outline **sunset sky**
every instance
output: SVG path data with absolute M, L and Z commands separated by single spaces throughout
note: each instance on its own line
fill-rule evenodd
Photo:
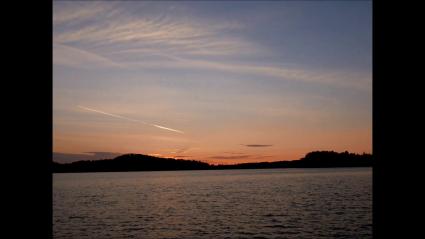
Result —
M 55 1 L 53 12 L 53 148 L 55 161 L 66 162 L 84 159 L 110 158 L 123 153 L 139 153 L 157 156 L 199 160 L 211 163 L 231 164 L 245 162 L 288 160 L 299 159 L 312 150 L 328 150 L 372 153 L 372 24 L 371 1 L 276 1 L 264 2 L 242 1 L 157 2 L 149 1 L 79 2 Z

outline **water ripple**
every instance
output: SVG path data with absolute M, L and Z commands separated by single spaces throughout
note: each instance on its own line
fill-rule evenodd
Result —
M 308 169 L 302 170 L 272 169 L 270 170 L 239 170 L 205 171 L 106 173 L 82 173 L 76 177 L 72 174 L 54 174 L 53 194 L 53 220 L 54 238 L 80 238 L 84 239 L 99 238 L 186 238 L 190 239 L 205 238 L 372 238 L 372 224 L 371 208 L 372 204 L 371 169 Z

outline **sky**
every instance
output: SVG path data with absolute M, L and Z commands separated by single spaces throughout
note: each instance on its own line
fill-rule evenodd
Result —
M 65 162 L 87 159 L 112 158 L 123 153 L 138 153 L 156 156 L 198 160 L 214 164 L 228 164 L 265 161 L 296 160 L 311 151 L 322 150 L 347 151 L 357 153 L 372 153 L 372 20 L 371 1 L 198 1 L 99 1 L 93 2 L 55 1 L 53 5 L 53 143 L 54 161 Z

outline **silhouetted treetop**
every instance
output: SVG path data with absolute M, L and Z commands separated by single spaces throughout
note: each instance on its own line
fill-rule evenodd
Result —
M 300 160 L 315 160 L 330 161 L 339 160 L 337 161 L 350 160 L 354 160 L 371 159 L 372 155 L 363 153 L 362 155 L 358 154 L 350 153 L 347 151 L 340 153 L 332 151 L 314 151 L 306 154 L 306 156 Z
M 164 158 L 140 154 L 126 154 L 110 159 L 78 161 L 73 163 L 63 164 L 53 162 L 52 167 L 53 172 L 102 172 L 125 171 L 147 171 L 170 170 L 194 170 L 217 169 L 244 169 L 267 168 L 306 168 L 329 167 L 368 167 L 372 166 L 372 155 L 368 154 L 357 154 L 346 152 L 339 153 L 332 151 L 315 151 L 306 154 L 301 160 L 269 162 L 249 163 L 245 163 L 230 165 L 211 165 L 204 162 L 193 160 L 188 160 L 169 158 Z

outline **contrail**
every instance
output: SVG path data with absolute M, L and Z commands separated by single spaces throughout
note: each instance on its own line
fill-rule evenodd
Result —
M 153 124 L 149 124 L 151 125 L 158 128 L 167 130 L 180 133 L 184 133 L 184 132 L 174 129 L 169 128 L 162 126 Z
M 93 109 L 78 105 L 78 107 L 86 110 L 95 112 L 111 116 L 117 118 L 119 118 L 129 120 L 134 122 L 138 122 L 146 124 L 148 123 L 142 121 L 129 118 L 114 114 L 109 113 L 102 111 Z
M 166 127 L 154 124 L 147 123 L 143 121 L 135 119 L 129 118 L 122 116 L 114 114 L 109 113 L 102 111 L 86 107 L 78 105 L 77 107 L 90 111 L 106 115 L 117 118 L 128 120 L 134 122 L 136 122 L 148 125 L 165 130 L 171 131 L 183 134 L 184 132 L 182 131 Z

